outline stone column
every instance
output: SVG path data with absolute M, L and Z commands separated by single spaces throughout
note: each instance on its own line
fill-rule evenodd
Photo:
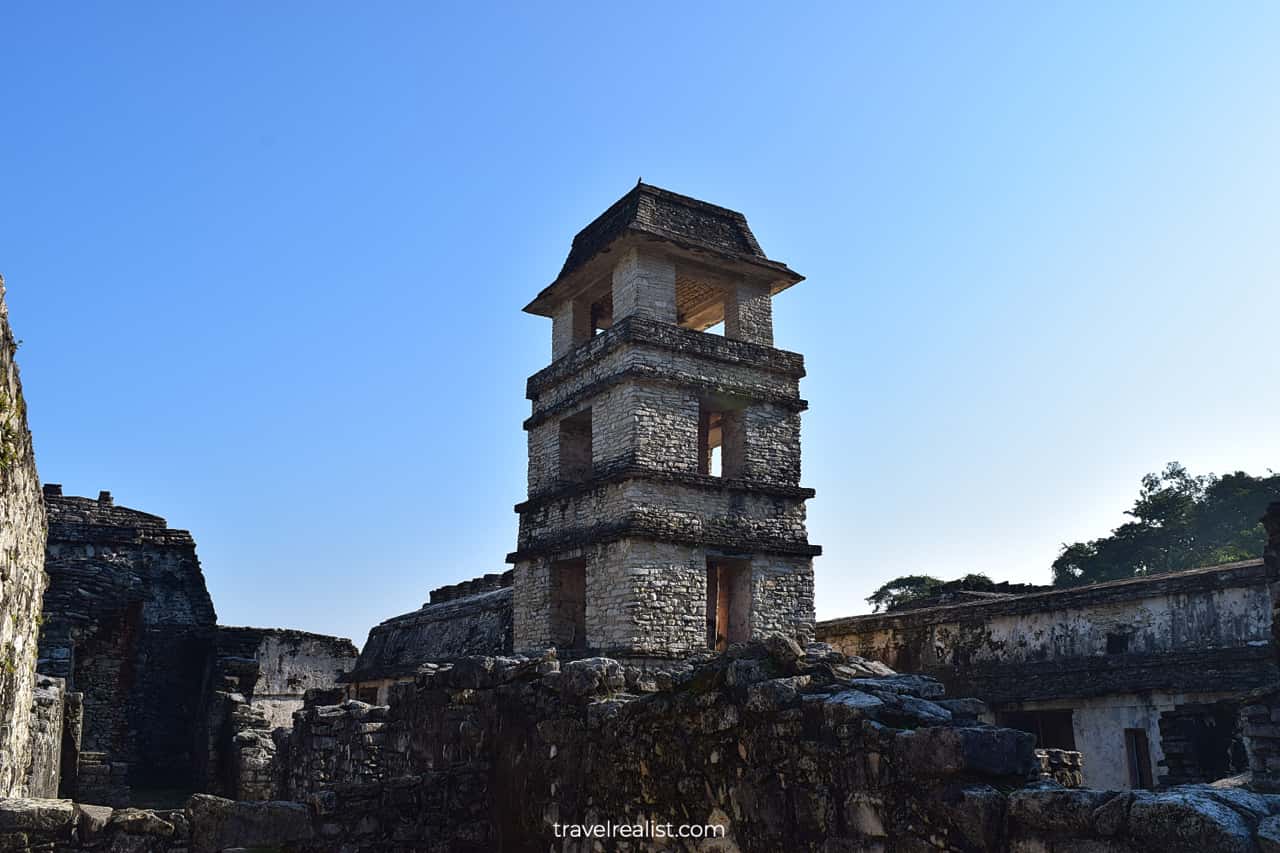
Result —
M 556 360 L 567 353 L 579 344 L 591 338 L 593 331 L 590 303 L 585 300 L 579 299 L 570 299 L 562 303 L 555 311 L 553 318 L 552 349 L 552 361 Z
M 675 265 L 670 259 L 654 254 L 644 253 L 632 248 L 621 258 L 614 270 L 612 280 L 613 306 L 613 319 L 615 323 L 627 317 L 636 316 L 673 324 L 677 323 L 675 277 Z
M 729 289 L 725 301 L 725 323 L 724 334 L 726 338 L 771 346 L 773 342 L 771 293 L 768 285 L 741 281 Z

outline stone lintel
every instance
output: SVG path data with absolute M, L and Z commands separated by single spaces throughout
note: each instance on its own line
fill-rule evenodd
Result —
M 597 525 L 587 528 L 566 530 L 561 534 L 508 554 L 505 561 L 510 564 L 572 551 L 629 538 L 708 548 L 730 554 L 749 556 L 753 554 L 770 554 L 788 556 L 813 557 L 822 555 L 822 547 L 808 543 L 768 539 L 729 534 L 714 530 L 687 533 L 657 524 L 645 517 L 631 517 L 621 522 Z

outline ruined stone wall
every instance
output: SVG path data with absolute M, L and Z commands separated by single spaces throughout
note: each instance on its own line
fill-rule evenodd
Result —
M 1162 754 L 1159 781 L 1161 785 L 1169 786 L 1217 780 L 1248 770 L 1244 743 L 1239 724 L 1240 696 L 1230 699 L 1206 703 L 1195 702 L 1180 704 L 1162 713 L 1159 719 L 1159 741 Z
M 350 639 L 293 630 L 218 626 L 216 647 L 219 659 L 234 657 L 243 660 L 252 660 L 256 665 L 256 676 L 251 684 L 240 684 L 253 706 L 261 710 L 271 727 L 292 725 L 292 713 L 301 708 L 306 690 L 335 687 L 340 675 L 354 666 L 359 654 Z
M 818 625 L 817 637 L 847 652 L 882 660 L 894 667 L 938 674 L 950 688 L 996 702 L 1014 699 L 1048 699 L 1161 689 L 1173 692 L 1236 692 L 1273 683 L 1278 679 L 1271 645 L 1270 602 L 1260 560 L 970 604 L 826 621 Z
M 0 277 L 0 796 L 22 795 L 32 768 L 32 712 L 35 696 L 37 648 L 41 603 L 46 584 L 43 555 L 46 532 L 46 521 L 16 357 L 19 345 L 10 328 L 3 281 Z
M 289 738 L 287 795 L 307 799 L 323 849 L 386 850 L 424 840 L 453 851 L 659 850 L 653 841 L 573 841 L 557 836 L 556 824 L 709 825 L 726 829 L 720 848 L 747 851 L 924 850 L 971 851 L 1095 850 L 1116 853 L 1147 851 L 1259 850 L 1258 836 L 1280 827 L 1280 798 L 1201 786 L 1157 794 L 1075 790 L 1029 782 L 1050 767 L 1069 778 L 1079 768 L 1068 753 L 1044 761 L 1033 753 L 1030 734 L 976 724 L 977 702 L 945 699 L 932 679 L 889 674 L 872 664 L 772 641 L 664 673 L 661 682 L 610 660 L 592 659 L 562 664 L 550 658 L 467 659 L 421 674 L 416 684 L 398 687 L 389 709 L 357 704 L 308 707 Z
M 116 505 L 106 491 L 96 499 L 63 496 L 58 485 L 44 489 L 49 525 L 46 567 L 51 581 L 44 597 L 44 619 L 40 641 L 40 671 L 67 679 L 69 689 L 84 693 L 83 749 L 102 757 L 82 782 L 81 796 L 91 795 L 83 786 L 95 778 L 110 779 L 110 789 L 101 797 L 119 797 L 121 775 L 135 785 L 187 788 L 200 784 L 192 772 L 201 765 L 200 744 L 214 644 L 215 614 L 189 532 L 169 528 L 163 518 Z
M 478 654 L 507 654 L 512 650 L 512 606 L 511 573 L 504 573 L 492 588 L 481 588 L 469 594 L 451 595 L 438 589 L 432 592 L 431 601 L 418 610 L 389 619 L 372 628 L 357 661 L 341 680 L 352 687 L 353 696 L 369 688 L 385 691 L 385 685 L 396 680 L 411 679 L 422 663 Z

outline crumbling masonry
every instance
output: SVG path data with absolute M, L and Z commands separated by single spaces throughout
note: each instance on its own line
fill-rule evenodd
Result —
M 43 563 L 46 520 L 37 477 L 31 435 L 28 428 L 25 403 L 15 357 L 18 346 L 10 328 L 4 294 L 4 281 L 0 276 L 0 796 L 20 796 L 29 792 L 28 776 L 32 771 L 32 724 L 35 696 L 35 654 L 42 599 L 46 582 Z

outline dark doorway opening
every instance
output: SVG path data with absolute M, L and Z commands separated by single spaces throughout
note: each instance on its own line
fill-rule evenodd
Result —
M 707 579 L 707 644 L 710 649 L 722 651 L 730 644 L 744 642 L 750 639 L 751 599 L 751 566 L 749 560 L 716 557 L 707 559 L 706 571 Z
M 555 561 L 551 566 L 551 619 L 550 632 L 552 641 L 558 649 L 587 649 L 586 624 L 586 559 Z

